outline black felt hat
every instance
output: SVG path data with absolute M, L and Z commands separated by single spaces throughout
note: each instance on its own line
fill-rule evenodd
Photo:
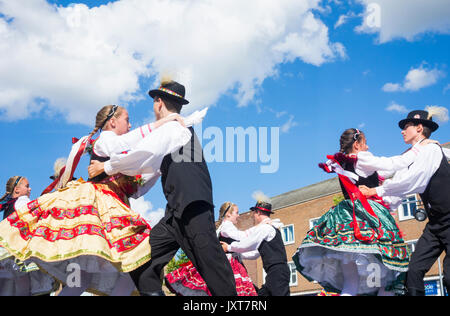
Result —
M 439 127 L 437 123 L 433 121 L 431 117 L 429 119 L 429 112 L 422 110 L 416 110 L 409 113 L 406 119 L 404 119 L 399 122 L 399 126 L 402 130 L 404 129 L 406 124 L 411 122 L 415 124 L 421 124 L 431 129 L 432 132 L 436 131 Z
M 270 214 L 274 214 L 274 212 L 272 210 L 272 206 L 270 203 L 261 201 L 258 201 L 255 206 L 250 208 L 251 211 L 262 211 Z
M 189 103 L 189 101 L 185 99 L 185 87 L 179 83 L 175 81 L 168 81 L 170 82 L 165 82 L 161 83 L 161 85 L 158 89 L 154 89 L 149 91 L 149 95 L 153 98 L 157 96 L 166 98 L 175 102 L 179 104 L 184 105 Z

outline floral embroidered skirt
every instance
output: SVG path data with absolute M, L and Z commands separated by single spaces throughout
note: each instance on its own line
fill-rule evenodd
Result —
M 353 205 L 351 200 L 344 200 L 321 217 L 316 226 L 311 229 L 293 257 L 297 269 L 306 279 L 317 282 L 327 291 L 341 293 L 344 282 L 342 265 L 355 262 L 359 278 L 358 295 L 376 294 L 381 287 L 389 291 L 403 283 L 408 267 L 410 252 L 394 219 L 387 208 L 376 202 L 369 200 L 371 206 L 378 219 L 366 212 L 359 201 L 355 201 L 355 214 L 362 236 L 367 237 L 380 237 L 362 241 L 355 237 L 355 232 L 353 228 Z
M 150 226 L 141 216 L 130 209 L 108 185 L 85 182 L 81 180 L 69 182 L 65 188 L 42 196 L 32 201 L 26 206 L 17 210 L 6 219 L 0 223 L 0 244 L 12 255 L 21 261 L 32 260 L 48 273 L 64 284 L 79 271 L 83 272 L 83 276 L 89 275 L 89 279 L 92 283 L 89 289 L 100 294 L 110 294 L 119 280 L 124 278 L 124 274 L 137 268 L 150 260 L 150 247 L 149 242 Z
M 182 296 L 212 296 L 204 280 L 190 261 L 188 263 L 176 270 L 170 273 L 165 276 L 166 285 L 172 293 Z M 253 284 L 244 266 L 235 258 L 230 254 L 226 254 L 229 260 L 234 274 L 236 284 L 236 288 L 238 296 L 257 296 L 257 294 Z

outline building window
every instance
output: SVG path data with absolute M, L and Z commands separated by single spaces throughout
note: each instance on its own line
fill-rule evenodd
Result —
M 316 217 L 318 218 L 313 218 L 309 220 L 310 229 L 311 229 L 317 225 L 321 217 Z
M 298 284 L 298 279 L 296 267 L 294 262 L 288 262 L 288 266 L 290 270 L 290 281 L 289 285 L 290 287 L 297 286 Z M 263 267 L 262 273 L 263 271 L 263 283 L 265 283 L 267 274 Z
M 414 215 L 418 207 L 418 201 L 416 197 L 416 195 L 410 195 L 404 200 L 399 208 L 398 213 L 399 211 L 399 220 L 402 221 L 407 220 L 414 219 Z
M 298 284 L 297 272 L 296 267 L 294 262 L 289 262 L 288 265 L 290 269 L 291 274 L 289 286 L 297 286 Z
M 283 227 L 282 226 L 281 232 L 283 241 L 285 245 L 291 244 L 295 243 L 294 230 L 294 225 L 288 225 Z

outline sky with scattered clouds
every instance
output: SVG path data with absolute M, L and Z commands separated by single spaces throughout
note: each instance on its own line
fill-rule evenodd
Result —
M 273 196 L 330 178 L 315 166 L 329 154 L 337 151 L 340 132 L 352 126 L 365 130 L 372 152 L 381 155 L 395 155 L 405 150 L 397 124 L 410 111 L 432 105 L 449 108 L 450 8 L 447 0 L 277 0 L 127 0 L 105 1 L 27 0 L 0 0 L 0 130 L 3 142 L 0 182 L 5 183 L 10 176 L 23 175 L 29 178 L 34 199 L 48 185 L 54 161 L 69 154 L 71 138 L 88 134 L 92 128 L 96 112 L 104 105 L 119 103 L 128 108 L 134 128 L 155 118 L 147 91 L 156 86 L 162 76 L 170 76 L 186 86 L 189 103 L 183 110 L 184 115 L 207 106 L 211 108 L 198 133 L 205 147 L 221 135 L 225 143 L 227 127 L 255 128 L 261 140 L 260 128 L 279 128 L 279 138 L 265 145 L 269 148 L 276 142 L 279 158 L 277 172 L 262 174 L 260 166 L 265 163 L 261 151 L 256 162 L 210 160 L 209 167 L 212 176 L 216 211 L 224 201 L 233 200 L 244 212 L 255 203 L 250 194 L 257 190 Z M 153 220 L 162 214 L 165 204 L 159 182 L 147 195 L 134 202 L 134 207 Z M 447 122 L 432 136 L 442 142 L 449 142 L 450 128 Z M 86 178 L 87 158 L 77 169 L 77 175 Z

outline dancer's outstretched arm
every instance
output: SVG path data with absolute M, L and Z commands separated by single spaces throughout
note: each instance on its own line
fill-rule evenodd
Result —
M 118 154 L 132 149 L 136 147 L 138 143 L 148 136 L 157 129 L 169 122 L 176 121 L 184 127 L 184 119 L 178 113 L 148 124 L 143 125 L 123 135 L 117 135 L 111 131 L 107 131 L 103 132 L 98 140 L 94 145 L 94 151 L 97 155 L 102 156 L 109 157 L 113 154 Z
M 90 178 L 94 177 L 104 171 L 109 175 L 120 173 L 131 176 L 146 174 L 153 175 L 157 173 L 161 165 L 162 160 L 166 155 L 176 151 L 189 142 L 192 133 L 186 128 L 182 126 L 177 122 L 169 122 L 154 131 L 152 137 L 147 137 L 140 141 L 136 147 L 124 154 L 112 154 L 109 160 L 103 163 L 92 161 L 88 169 Z
M 431 178 L 438 168 L 442 159 L 442 152 L 440 147 L 436 145 L 427 145 L 409 169 L 403 169 L 395 174 L 394 178 L 385 181 L 383 185 L 372 189 L 366 188 L 362 188 L 361 191 L 366 196 L 378 195 L 382 197 L 385 196 L 389 196 L 404 197 L 410 194 L 417 193 L 423 193 Z

